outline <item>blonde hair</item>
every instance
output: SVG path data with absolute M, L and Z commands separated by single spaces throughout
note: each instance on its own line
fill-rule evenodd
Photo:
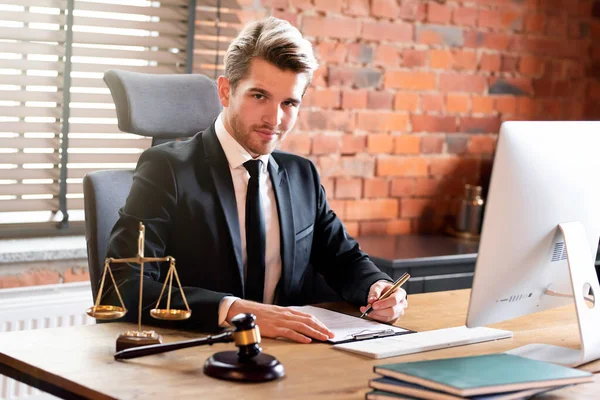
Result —
M 303 38 L 299 30 L 286 21 L 272 17 L 268 17 L 263 20 L 252 22 L 245 26 L 238 36 L 229 46 L 224 58 L 225 70 L 224 75 L 230 81 L 231 90 L 235 91 L 237 84 L 248 75 L 251 60 L 256 57 L 260 58 L 284 70 L 290 70 L 297 73 L 307 73 L 309 86 L 313 73 L 318 67 L 318 62 L 314 56 L 311 43 Z

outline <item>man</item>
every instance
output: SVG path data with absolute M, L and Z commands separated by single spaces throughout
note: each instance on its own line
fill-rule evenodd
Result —
M 405 291 L 399 290 L 386 300 L 375 301 L 391 284 L 390 278 L 378 270 L 354 239 L 348 236 L 341 222 L 329 207 L 315 167 L 308 159 L 275 150 L 294 126 L 302 98 L 317 66 L 310 43 L 289 23 L 272 17 L 248 25 L 229 47 L 225 57 L 225 74 L 218 78 L 218 91 L 223 110 L 212 126 L 186 142 L 165 144 L 148 149 L 140 157 L 129 196 L 111 235 L 107 256 L 117 258 L 129 257 L 136 253 L 139 220 L 146 225 L 145 256 L 153 257 L 173 256 L 192 314 L 191 319 L 177 326 L 208 330 L 226 326 L 233 316 L 243 312 L 255 314 L 263 336 L 285 338 L 303 343 L 332 337 L 332 332 L 314 317 L 287 307 L 301 302 L 301 291 L 308 265 L 312 265 L 344 299 L 365 309 L 366 302 L 374 304 L 370 318 L 385 322 L 393 321 L 402 315 L 406 306 Z M 138 309 L 139 267 L 134 264 L 114 264 L 113 269 L 129 309 Z M 156 304 L 169 265 L 146 263 L 144 271 L 143 302 L 146 312 Z M 184 308 L 180 293 L 174 292 L 171 307 Z

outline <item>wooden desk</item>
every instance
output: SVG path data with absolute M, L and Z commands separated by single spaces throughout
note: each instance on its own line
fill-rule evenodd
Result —
M 235 349 L 232 343 L 187 349 L 119 363 L 113 359 L 115 339 L 118 332 L 130 328 L 130 324 L 104 324 L 80 327 L 35 330 L 0 334 L 0 372 L 66 398 L 124 399 L 141 398 L 145 399 L 184 398 L 253 399 L 295 398 L 308 399 L 362 399 L 368 390 L 366 381 L 375 376 L 372 371 L 373 365 L 394 362 L 431 359 L 501 352 L 532 342 L 555 344 L 571 347 L 578 347 L 578 334 L 574 310 L 569 306 L 495 325 L 499 328 L 512 330 L 515 338 L 379 360 L 374 360 L 332 349 L 329 345 L 320 343 L 304 345 L 278 340 L 263 340 L 263 351 L 277 357 L 285 365 L 286 377 L 278 381 L 260 384 L 247 384 L 222 381 L 205 376 L 202 372 L 203 362 L 216 351 Z M 398 325 L 419 331 L 464 325 L 469 291 L 461 290 L 413 295 L 409 297 L 410 308 Z M 597 399 L 600 392 L 600 374 L 594 382 L 552 392 L 539 398 L 546 399 L 572 398 L 585 399 Z M 199 336 L 191 333 L 160 330 L 166 342 Z

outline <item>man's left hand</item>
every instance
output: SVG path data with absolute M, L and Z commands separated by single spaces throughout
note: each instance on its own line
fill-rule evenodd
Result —
M 394 293 L 384 300 L 378 300 L 393 284 L 393 282 L 381 280 L 374 283 L 370 288 L 368 296 L 368 304 L 371 304 L 373 309 L 368 315 L 371 319 L 383 322 L 392 323 L 404 314 L 405 310 L 408 306 L 406 295 L 406 291 L 399 287 Z M 365 306 L 360 307 L 360 312 L 364 313 L 368 307 Z

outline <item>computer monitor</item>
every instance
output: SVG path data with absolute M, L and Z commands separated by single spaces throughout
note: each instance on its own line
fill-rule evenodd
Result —
M 531 345 L 518 349 L 513 353 L 574 366 L 600 358 L 600 309 L 595 298 L 600 292 L 594 264 L 600 233 L 600 122 L 544 122 L 512 121 L 502 123 L 498 140 L 486 204 L 474 277 L 466 323 L 468 327 L 482 326 L 575 302 L 579 324 L 582 349 L 577 350 L 547 345 Z

